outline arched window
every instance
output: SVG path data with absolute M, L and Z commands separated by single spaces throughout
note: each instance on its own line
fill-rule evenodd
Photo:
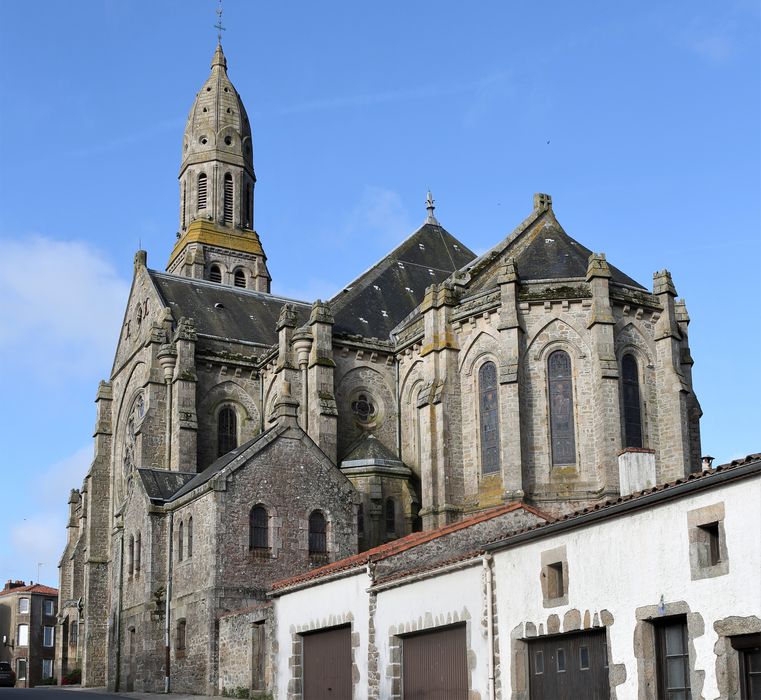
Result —
M 187 556 L 188 558 L 192 557 L 193 551 L 193 520 L 192 516 L 188 518 L 187 525 L 187 535 L 186 533 L 187 541 Z
M 221 456 L 229 452 L 237 447 L 237 417 L 235 411 L 232 407 L 227 406 L 221 409 L 218 416 L 218 428 L 217 437 L 218 443 L 217 456 Z
M 622 391 L 624 418 L 624 447 L 632 447 L 639 448 L 643 447 L 639 378 L 637 362 L 633 354 L 625 354 L 622 360 Z
M 498 389 L 496 365 L 492 362 L 485 362 L 479 370 L 479 402 L 482 473 L 486 474 L 500 471 L 500 439 Z
M 386 535 L 392 537 L 396 536 L 396 511 L 394 499 L 390 498 L 386 500 L 385 509 L 385 519 Z
M 249 519 L 249 548 L 253 550 L 264 550 L 269 548 L 268 515 L 266 509 L 260 505 L 256 505 L 251 509 Z
M 422 531 L 422 519 L 420 515 L 420 504 L 416 503 L 412 503 L 412 532 L 418 532 Z
M 357 531 L 360 538 L 364 537 L 364 513 L 363 504 L 359 504 L 357 514 Z
M 222 283 L 222 276 L 220 268 L 216 265 L 211 265 L 209 273 L 209 277 L 210 281 L 217 283 Z
M 235 271 L 234 278 L 234 284 L 236 287 L 245 288 L 246 286 L 246 279 L 245 274 L 243 270 L 239 269 Z
M 556 350 L 548 357 L 548 387 L 549 391 L 552 459 L 552 466 L 576 464 L 572 368 L 570 357 L 564 350 Z
M 313 511 L 309 517 L 309 555 L 322 555 L 327 553 L 326 521 L 324 515 L 319 511 Z
M 177 546 L 178 550 L 177 557 L 178 555 L 178 561 L 182 561 L 184 557 L 184 528 L 183 523 L 181 520 L 178 526 Z
M 181 652 L 185 650 L 186 646 L 186 619 L 181 619 L 177 621 L 176 636 L 176 650 Z
M 197 181 L 197 210 L 205 209 L 207 206 L 207 177 L 205 173 L 199 173 Z
M 141 569 L 141 555 L 142 545 L 141 534 L 142 533 L 138 532 L 135 542 L 135 574 L 139 573 Z
M 253 199 L 253 189 L 251 185 L 246 185 L 245 191 L 246 195 L 244 218 L 246 227 L 251 229 L 253 226 L 253 209 L 252 205 Z
M 182 208 L 181 217 L 181 221 L 182 229 L 185 230 L 186 226 L 186 184 L 183 180 L 182 189 L 182 200 L 181 204 Z
M 128 574 L 130 577 L 133 575 L 134 569 L 135 542 L 134 536 L 130 536 L 129 540 L 128 549 Z
M 224 197 L 223 216 L 224 224 L 231 226 L 233 223 L 233 179 L 231 173 L 226 173 L 224 177 Z

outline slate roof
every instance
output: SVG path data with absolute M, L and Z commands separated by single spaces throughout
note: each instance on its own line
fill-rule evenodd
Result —
M 257 443 L 261 443 L 261 448 L 270 442 L 269 438 L 274 436 L 277 432 L 279 426 L 276 425 L 262 433 L 231 451 L 220 457 L 200 473 L 196 474 L 188 481 L 172 496 L 167 501 L 173 501 L 201 486 L 210 480 L 227 466 L 241 454 L 246 451 Z
M 373 461 L 377 463 L 385 463 L 402 464 L 398 457 L 390 450 L 376 437 L 371 433 L 364 433 L 360 439 L 351 447 L 348 453 L 342 460 L 342 464 L 345 465 L 349 462 L 362 461 Z
M 167 501 L 181 488 L 199 474 L 195 472 L 184 472 L 170 471 L 162 469 L 142 468 L 138 468 L 138 472 L 146 492 L 149 498 L 154 501 Z
M 335 318 L 334 334 L 357 335 L 369 338 L 388 340 L 392 329 L 421 303 L 426 288 L 435 283 L 441 283 L 455 271 L 465 266 L 476 257 L 474 253 L 439 225 L 426 223 L 395 249 L 346 287 L 329 302 Z
M 196 331 L 200 334 L 231 340 L 241 340 L 269 347 L 277 342 L 276 324 L 282 306 L 286 303 L 292 304 L 296 312 L 298 325 L 308 322 L 312 304 L 263 293 L 210 282 L 167 274 L 149 270 L 149 274 L 159 293 L 165 306 L 170 307 L 176 320 L 182 317 L 195 319 Z
M 586 278 L 588 259 L 593 252 L 582 245 L 568 235 L 553 216 L 547 216 L 542 224 L 528 234 L 528 239 L 522 247 L 517 240 L 516 266 L 520 280 L 556 279 L 569 278 Z M 609 264 L 613 282 L 645 289 L 640 284 L 613 265 Z

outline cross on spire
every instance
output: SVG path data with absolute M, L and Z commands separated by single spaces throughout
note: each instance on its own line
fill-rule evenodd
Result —
M 222 24 L 222 17 L 223 11 L 222 0 L 218 0 L 218 6 L 215 12 L 217 16 L 217 23 L 213 26 L 217 29 L 218 37 L 218 43 L 221 44 L 222 31 L 225 31 L 226 29 Z
M 434 224 L 438 225 L 439 223 L 434 215 L 435 206 L 431 191 L 429 190 L 427 194 L 426 203 L 426 208 L 428 212 L 427 217 L 427 223 Z

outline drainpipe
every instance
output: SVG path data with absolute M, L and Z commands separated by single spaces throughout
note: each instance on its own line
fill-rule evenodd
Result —
M 492 560 L 492 556 L 487 554 L 482 557 L 484 574 L 486 581 L 486 600 L 487 622 L 488 653 L 487 658 L 488 682 L 488 696 L 489 700 L 495 700 L 495 675 L 494 652 L 493 604 L 493 573 L 491 564 Z
M 114 688 L 118 693 L 120 682 L 121 646 L 121 621 L 122 607 L 123 585 L 124 559 L 124 533 L 123 528 L 120 539 L 120 564 L 118 582 L 118 590 L 117 605 L 115 625 L 115 637 L 116 641 L 115 658 L 115 679 Z
M 166 470 L 171 470 L 171 448 L 172 426 L 172 380 L 177 358 L 177 350 L 169 344 L 165 344 L 160 349 L 157 356 L 159 362 L 163 370 L 166 389 L 166 429 L 165 433 L 166 455 Z
M 169 516 L 167 556 L 167 572 L 165 598 L 165 622 L 164 629 L 165 651 L 165 669 L 164 690 L 165 694 L 170 692 L 170 603 L 172 591 L 173 531 L 173 511 L 170 511 Z
M 400 362 L 397 356 L 395 363 L 396 385 L 397 421 L 396 419 L 397 427 L 397 456 L 401 461 L 402 457 L 402 444 L 401 431 L 402 427 L 401 410 L 400 374 Z

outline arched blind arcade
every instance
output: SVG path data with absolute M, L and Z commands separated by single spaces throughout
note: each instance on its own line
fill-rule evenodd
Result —
M 552 454 L 552 465 L 557 466 L 575 464 L 576 459 L 572 369 L 570 356 L 565 351 L 557 350 L 550 355 L 548 361 L 548 373 Z
M 229 452 L 237 447 L 237 417 L 234 409 L 228 406 L 223 408 L 219 413 L 218 418 L 218 428 L 217 439 L 218 445 L 217 456 L 221 456 Z
M 628 354 L 623 357 L 622 364 L 622 385 L 624 420 L 624 447 L 632 447 L 639 448 L 643 447 L 639 377 L 637 362 L 633 355 Z
M 487 362 L 479 369 L 479 405 L 482 473 L 486 474 L 500 471 L 500 438 L 498 388 L 496 365 L 492 362 Z
M 224 224 L 230 226 L 233 224 L 233 179 L 231 173 L 226 173 L 224 177 L 224 203 L 223 214 Z

